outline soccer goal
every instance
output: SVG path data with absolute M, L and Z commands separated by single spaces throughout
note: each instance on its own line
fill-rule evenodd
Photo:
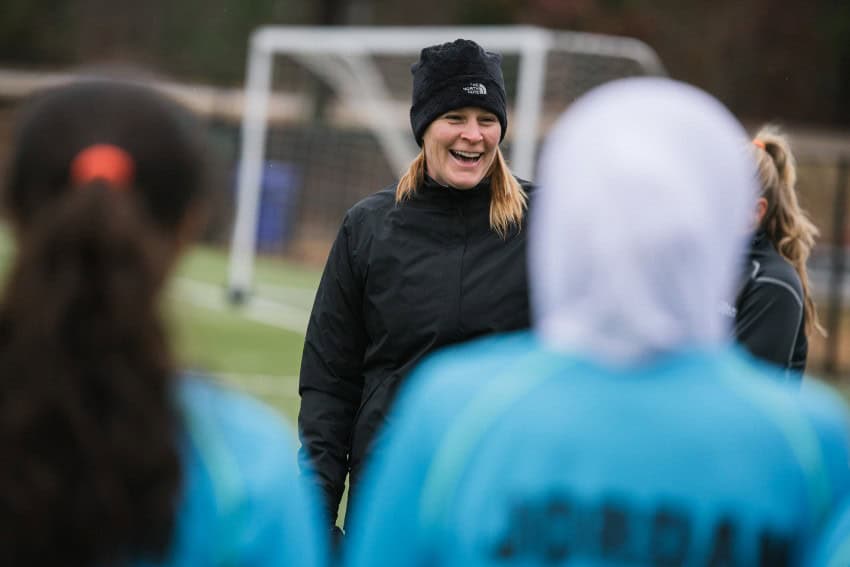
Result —
M 345 211 L 361 198 L 392 183 L 419 152 L 408 125 L 412 81 L 410 69 L 423 47 L 462 38 L 474 40 L 486 49 L 501 52 L 508 99 L 509 129 L 502 145 L 514 173 L 532 179 L 538 143 L 553 121 L 575 98 L 596 85 L 619 77 L 665 74 L 656 52 L 636 39 L 593 34 L 549 31 L 531 27 L 283 27 L 261 27 L 250 37 L 240 158 L 237 175 L 236 212 L 229 262 L 229 298 L 238 303 L 252 291 L 254 258 L 257 250 L 297 246 L 303 255 L 325 255 Z

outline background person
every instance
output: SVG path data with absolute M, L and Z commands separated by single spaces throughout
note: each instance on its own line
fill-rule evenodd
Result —
M 355 505 L 349 566 L 430 565 L 482 566 L 489 565 L 799 565 L 834 505 L 849 488 L 847 414 L 841 399 L 814 384 L 804 392 L 776 382 L 769 370 L 731 344 L 729 322 L 714 306 L 732 297 L 756 194 L 754 167 L 743 128 L 719 102 L 694 87 L 663 79 L 630 79 L 601 86 L 575 102 L 550 132 L 538 166 L 540 187 L 531 211 L 529 249 L 533 331 L 507 334 L 452 347 L 426 360 L 410 378 Z
M 208 199 L 204 146 L 191 116 L 153 92 L 136 85 L 112 81 L 88 81 L 58 88 L 34 98 L 22 112 L 2 203 L 18 247 L 0 308 L 0 564 L 21 566 L 158 564 L 180 566 L 217 565 L 320 565 L 324 562 L 314 502 L 300 486 L 290 436 L 270 410 L 251 400 L 216 387 L 197 376 L 179 377 L 158 303 L 171 270 L 200 227 Z
M 301 462 L 315 470 L 330 520 L 335 520 L 346 476 L 350 472 L 350 494 L 355 497 L 360 471 L 374 435 L 382 426 L 397 387 L 420 357 L 441 346 L 490 333 L 518 329 L 528 325 L 524 219 L 529 185 L 513 177 L 498 147 L 507 129 L 506 100 L 500 55 L 485 51 L 472 41 L 461 40 L 425 48 L 412 70 L 414 85 L 410 116 L 413 133 L 422 150 L 398 183 L 359 202 L 346 214 L 324 269 L 307 330 L 300 375 L 300 407 Z
M 759 130 L 753 141 L 757 161 L 760 192 L 756 209 L 757 229 L 752 241 L 743 283 L 735 305 L 735 337 L 755 356 L 786 369 L 789 376 L 800 379 L 805 369 L 808 350 L 808 337 L 816 330 L 825 336 L 825 331 L 819 323 L 815 304 L 809 286 L 806 263 L 818 233 L 816 227 L 799 205 L 796 193 L 796 164 L 788 140 L 776 128 L 768 126 Z

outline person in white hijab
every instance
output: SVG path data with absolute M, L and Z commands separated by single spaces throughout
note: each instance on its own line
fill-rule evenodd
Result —
M 600 86 L 572 105 L 552 129 L 541 156 L 539 197 L 532 205 L 529 229 L 533 330 L 479 340 L 443 351 L 421 364 L 397 406 L 396 424 L 386 432 L 366 480 L 347 556 L 351 566 L 414 565 L 794 565 L 802 561 L 823 521 L 850 486 L 846 411 L 837 396 L 814 385 L 800 393 L 781 384 L 731 341 L 728 320 L 717 306 L 733 297 L 737 271 L 743 259 L 756 192 L 755 169 L 746 132 L 720 103 L 697 88 L 665 79 L 629 79 Z

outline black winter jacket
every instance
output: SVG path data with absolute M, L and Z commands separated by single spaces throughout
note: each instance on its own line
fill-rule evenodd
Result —
M 782 257 L 765 234 L 761 232 L 754 237 L 749 254 L 746 274 L 736 302 L 735 323 L 735 338 L 756 357 L 786 369 L 790 378 L 800 379 L 805 368 L 808 346 L 804 327 L 805 311 L 802 287 L 798 274 L 790 263 Z
M 302 445 L 298 455 L 303 470 L 313 473 L 325 499 L 329 519 L 335 521 L 346 475 L 349 471 L 349 501 L 356 497 L 356 485 L 373 439 L 386 420 L 391 401 L 403 379 L 424 355 L 442 346 L 487 334 L 528 327 L 529 317 L 525 249 L 527 228 L 513 229 L 504 241 L 489 228 L 489 185 L 486 181 L 470 191 L 445 188 L 428 179 L 410 199 L 396 205 L 394 185 L 366 198 L 348 211 L 333 245 L 320 282 L 308 326 L 301 365 L 299 392 L 302 398 L 298 424 Z M 521 182 L 530 196 L 530 184 Z

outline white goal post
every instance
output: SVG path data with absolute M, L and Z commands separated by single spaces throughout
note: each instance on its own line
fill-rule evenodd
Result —
M 346 105 L 346 112 L 336 114 L 336 120 L 354 122 L 371 132 L 393 175 L 402 173 L 418 151 L 406 120 L 412 82 L 408 69 L 423 47 L 462 38 L 470 39 L 489 49 L 516 58 L 513 84 L 509 86 L 509 159 L 512 170 L 522 177 L 531 178 L 539 139 L 549 125 L 542 123 L 547 98 L 555 88 L 546 81 L 567 66 L 572 76 L 591 75 L 589 71 L 577 71 L 579 65 L 565 63 L 553 69 L 551 59 L 557 53 L 586 56 L 585 68 L 607 60 L 627 61 L 630 66 L 627 74 L 662 75 L 666 73 L 654 50 L 636 39 L 574 32 L 556 32 L 528 26 L 492 27 L 308 27 L 280 26 L 260 28 L 251 35 L 248 55 L 240 157 L 237 174 L 236 212 L 229 261 L 228 294 L 233 302 L 242 302 L 252 289 L 263 168 L 267 155 L 267 126 L 270 120 L 294 120 L 313 109 L 304 96 L 275 87 L 273 80 L 276 58 L 285 57 L 304 68 L 310 76 L 324 83 Z M 389 77 L 376 61 L 383 57 L 402 57 L 405 65 L 396 64 L 395 76 Z M 565 94 L 553 103 L 560 112 L 574 96 Z M 574 78 L 561 78 L 557 85 L 565 85 Z M 599 78 L 597 83 L 617 76 Z M 329 161 L 339 156 L 327 155 Z

